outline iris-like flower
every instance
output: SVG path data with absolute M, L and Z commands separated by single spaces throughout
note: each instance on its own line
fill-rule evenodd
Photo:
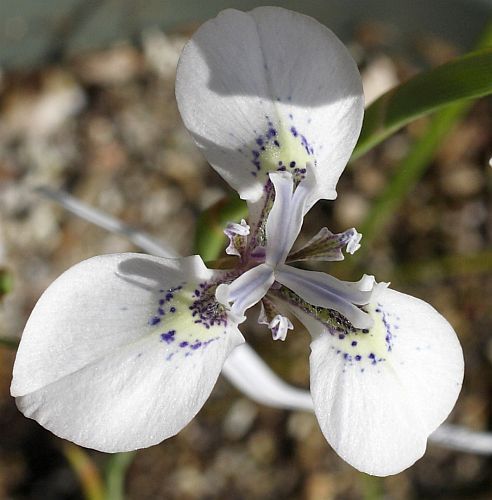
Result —
M 350 55 L 333 33 L 311 18 L 279 8 L 265 7 L 244 13 L 229 9 L 203 25 L 185 47 L 178 67 L 176 93 L 183 121 L 210 163 L 249 205 L 249 222 L 230 223 L 225 230 L 230 240 L 227 252 L 233 262 L 227 269 L 209 270 L 199 256 L 171 259 L 134 254 L 96 256 L 69 269 L 48 288 L 36 305 L 25 328 L 15 364 L 11 391 L 21 411 L 59 436 L 91 448 L 109 452 L 132 450 L 156 444 L 180 431 L 197 414 L 212 390 L 227 357 L 244 339 L 238 328 L 249 308 L 261 302 L 260 322 L 268 325 L 274 339 L 285 340 L 294 314 L 311 333 L 311 390 L 315 412 L 323 433 L 338 454 L 359 470 L 378 475 L 394 474 L 409 466 L 424 453 L 428 435 L 448 416 L 459 394 L 463 376 L 463 355 L 453 328 L 429 304 L 395 291 L 367 276 L 355 283 L 346 283 L 326 274 L 293 267 L 291 263 L 309 260 L 343 260 L 343 251 L 356 252 L 361 236 L 353 228 L 337 235 L 324 228 L 299 250 L 291 251 L 306 213 L 318 199 L 335 199 L 336 183 L 349 158 L 360 131 L 363 113 L 363 98 L 359 72 Z

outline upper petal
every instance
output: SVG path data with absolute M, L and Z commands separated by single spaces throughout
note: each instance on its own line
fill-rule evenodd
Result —
M 428 304 L 420 300 L 386 288 L 380 292 L 376 303 L 368 306 L 375 325 L 366 333 L 361 331 L 341 332 L 323 327 L 311 346 L 311 389 L 316 414 L 325 437 L 342 458 L 361 471 L 382 476 L 398 473 L 411 465 L 423 455 L 428 437 L 444 420 L 453 408 L 461 388 L 464 367 L 462 351 L 455 333 L 447 321 Z
M 184 49 L 178 67 L 176 83 L 176 96 L 183 121 L 211 164 L 244 199 L 256 202 L 261 196 L 268 172 L 277 170 L 300 171 L 310 162 L 318 173 L 318 183 L 313 199 L 336 197 L 336 183 L 349 158 L 360 131 L 363 113 L 363 97 L 360 76 L 355 63 L 344 46 L 330 30 L 310 17 L 277 7 L 260 7 L 248 13 L 228 9 L 201 26 Z
M 302 227 L 304 216 L 307 210 L 307 201 L 309 196 L 312 191 L 312 182 L 308 179 L 300 182 L 294 191 L 294 183 L 292 175 L 287 172 L 270 173 L 270 178 L 274 186 L 275 192 L 275 198 L 266 223 L 266 262 L 273 267 L 279 264 L 283 264 L 295 241 Z
M 128 450 L 149 446 L 173 435 L 186 425 L 199 410 L 210 393 L 227 356 L 243 339 L 235 324 L 229 321 L 215 301 L 214 293 L 207 293 L 212 274 L 198 257 L 179 259 L 165 259 L 137 254 L 118 254 L 92 258 L 69 269 L 50 286 L 39 300 L 27 323 L 16 359 L 11 390 L 21 411 L 58 435 L 82 445 L 109 452 Z

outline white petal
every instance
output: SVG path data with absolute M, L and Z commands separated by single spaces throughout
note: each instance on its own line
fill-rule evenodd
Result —
M 232 301 L 233 304 L 229 311 L 236 320 L 241 323 L 245 319 L 244 314 L 246 310 L 261 300 L 267 292 L 274 281 L 274 276 L 273 269 L 269 266 L 265 264 L 261 264 L 243 273 L 230 284 L 221 284 L 217 289 L 216 297 L 219 302 L 227 308 Z
M 269 300 L 264 298 L 261 303 L 261 308 L 258 323 L 261 324 L 267 325 L 271 331 L 273 340 L 281 340 L 285 342 L 288 331 L 295 329 L 289 318 L 279 313 L 276 309 L 275 305 Z
M 269 327 L 272 332 L 273 340 L 280 340 L 285 341 L 287 334 L 288 330 L 293 330 L 293 325 L 287 316 L 278 315 L 270 322 Z
M 371 297 L 371 291 L 361 290 L 360 286 L 363 280 L 353 283 L 339 280 L 325 273 L 298 269 L 288 265 L 280 265 L 276 271 L 276 280 L 294 292 L 311 305 L 336 310 L 349 320 L 354 327 L 361 328 L 368 328 L 373 325 L 369 315 L 356 306 L 367 304 Z
M 284 262 L 294 243 L 301 229 L 304 216 L 306 212 L 306 204 L 310 190 L 301 182 L 295 191 L 293 179 L 291 174 L 286 172 L 270 173 L 270 177 L 275 189 L 275 197 L 273 205 L 268 216 L 266 227 L 266 239 L 267 243 L 266 252 L 266 262 L 273 267 Z
M 308 162 L 314 165 L 319 180 L 314 198 L 334 199 L 336 183 L 349 158 L 360 131 L 363 113 L 363 97 L 360 77 L 356 65 L 345 47 L 330 30 L 310 17 L 277 7 L 260 7 L 248 13 L 228 9 L 201 26 L 184 49 L 178 67 L 176 86 L 176 96 L 183 121 L 211 164 L 244 199 L 255 201 L 261 196 L 268 172 L 280 169 L 294 172 L 305 167 Z
M 85 446 L 109 452 L 129 450 L 149 446 L 175 434 L 187 424 L 199 410 L 211 392 L 226 357 L 243 339 L 236 326 L 215 308 L 214 290 L 208 290 L 206 284 L 213 276 L 198 256 L 181 259 L 165 259 L 137 254 L 121 254 L 96 257 L 74 266 L 57 279 L 46 291 L 36 305 L 26 326 L 16 359 L 11 390 L 21 411 L 59 436 Z
M 247 237 L 250 233 L 250 227 L 243 218 L 239 224 L 231 222 L 227 224 L 226 228 L 224 229 L 224 233 L 229 239 L 229 244 L 225 252 L 229 255 L 241 256 L 246 246 L 247 242 Z
M 464 371 L 462 351 L 454 331 L 444 318 L 425 302 L 389 289 L 381 290 L 377 302 L 369 307 L 375 324 L 367 334 L 360 331 L 341 333 L 335 329 L 327 329 L 312 342 L 311 367 L 311 388 L 316 414 L 325 437 L 342 458 L 361 471 L 382 476 L 398 473 L 411 465 L 423 455 L 428 437 L 451 412 L 460 391 Z
M 353 254 L 361 247 L 360 242 L 362 235 L 353 228 L 338 234 L 334 234 L 324 226 L 308 243 L 298 250 L 290 254 L 287 259 L 287 263 L 310 260 L 323 261 L 341 261 L 345 259 L 342 251 L 345 246 L 348 253 Z

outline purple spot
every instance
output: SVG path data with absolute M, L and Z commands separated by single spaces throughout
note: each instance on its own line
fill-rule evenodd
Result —
M 290 167 L 293 168 L 296 166 L 296 162 L 295 161 L 291 161 L 290 163 Z
M 174 306 L 170 308 L 170 312 L 173 313 L 177 312 L 176 311 L 176 309 Z
M 158 309 L 159 316 L 160 314 L 161 316 L 165 314 L 164 310 L 160 307 Z
M 291 127 L 291 129 L 290 130 L 294 137 L 297 137 L 298 135 L 298 133 L 295 127 Z M 292 115 L 289 116 L 292 118 Z
M 187 341 L 183 341 L 178 345 L 182 348 L 188 346 L 188 342 Z
M 374 353 L 370 353 L 368 357 L 371 359 L 375 359 L 375 354 Z
M 356 361 L 360 361 L 361 359 L 361 355 L 356 355 L 355 358 Z
M 199 341 L 197 342 L 196 343 L 191 345 L 191 349 L 195 350 L 199 348 L 200 346 L 201 348 L 202 343 Z
M 159 317 L 155 316 L 149 320 L 149 324 L 152 326 L 156 325 L 156 324 L 160 323 L 161 319 Z
M 256 142 L 258 146 L 262 146 L 263 144 L 263 139 L 260 137 L 256 139 Z
M 173 294 L 171 293 L 167 293 L 165 298 L 168 302 L 169 301 L 173 299 Z
M 343 340 L 345 337 L 345 335 L 343 334 L 339 334 L 338 338 L 341 340 Z
M 162 305 L 160 306 L 164 305 L 165 301 L 164 299 L 160 299 L 159 301 L 159 305 Z
M 353 341 L 352 340 L 351 345 L 355 347 L 357 345 L 357 341 Z
M 280 145 L 278 141 L 276 140 L 275 139 L 274 144 L 276 147 L 280 147 Z
M 175 339 L 174 337 L 176 333 L 176 331 L 175 330 L 171 330 L 167 332 L 160 335 L 162 341 L 164 341 L 168 344 L 172 343 Z

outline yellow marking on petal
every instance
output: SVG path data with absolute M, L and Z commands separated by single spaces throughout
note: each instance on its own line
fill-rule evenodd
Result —
M 303 146 L 300 133 L 295 137 L 291 130 L 285 126 L 282 122 L 276 127 L 277 135 L 268 141 L 265 145 L 265 151 L 262 151 L 259 157 L 260 164 L 265 173 L 277 171 L 279 168 L 279 161 L 286 167 L 287 171 L 291 171 L 293 167 L 290 167 L 292 161 L 297 168 L 304 168 L 308 162 L 313 163 L 314 157 L 306 151 L 306 147 Z M 281 147 L 276 146 L 274 142 L 276 139 Z

